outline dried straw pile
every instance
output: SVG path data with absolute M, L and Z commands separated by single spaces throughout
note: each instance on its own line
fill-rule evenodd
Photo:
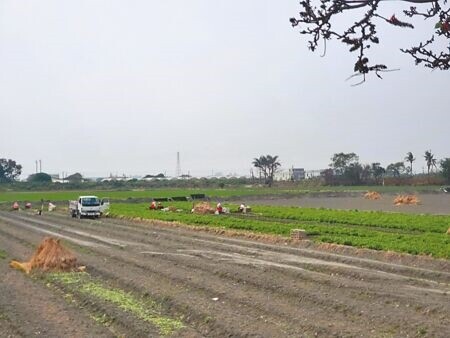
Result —
M 420 203 L 420 201 L 416 195 L 398 195 L 394 200 L 394 205 L 398 206 L 401 205 L 416 205 Z
M 214 214 L 215 212 L 215 208 L 214 208 L 207 202 L 202 202 L 195 205 L 194 206 L 192 210 L 193 213 L 198 214 Z
M 77 270 L 77 259 L 72 253 L 61 245 L 58 239 L 48 237 L 43 240 L 30 260 L 30 261 L 21 263 L 14 260 L 10 262 L 10 267 L 21 270 L 29 274 L 32 270 L 51 271 L 72 271 Z
M 378 192 L 372 191 L 368 191 L 365 195 L 364 193 L 364 197 L 365 199 L 374 200 L 378 200 L 382 197 L 381 196 Z

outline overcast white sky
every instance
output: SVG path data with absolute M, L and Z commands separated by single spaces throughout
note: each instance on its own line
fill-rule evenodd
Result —
M 213 172 L 249 174 L 252 159 L 262 154 L 278 155 L 284 167 L 325 168 L 335 152 L 356 152 L 363 163 L 380 161 L 383 165 L 402 160 L 408 151 L 412 151 L 418 159 L 415 165 L 420 172 L 424 165 L 423 152 L 429 148 L 438 158 L 450 157 L 449 137 L 450 117 L 449 72 L 432 71 L 414 66 L 412 60 L 398 50 L 430 36 L 434 22 L 409 31 L 393 27 L 379 29 L 383 47 L 371 53 L 373 61 L 384 62 L 400 71 L 386 74 L 384 80 L 372 78 L 363 86 L 353 87 L 344 80 L 352 73 L 354 58 L 336 43 L 329 44 L 326 58 L 307 50 L 306 39 L 290 26 L 288 19 L 300 11 L 298 0 L 189 0 L 148 0 L 30 1 L 0 0 L 0 157 L 13 158 L 23 165 L 24 176 L 35 171 L 35 159 L 42 159 L 43 171 L 50 173 L 79 172 L 89 176 L 107 175 L 111 173 L 142 174 L 164 172 L 173 176 L 176 166 L 176 152 L 180 151 L 182 171 L 197 175 L 207 175 Z M 386 14 L 401 13 L 401 3 L 387 4 Z

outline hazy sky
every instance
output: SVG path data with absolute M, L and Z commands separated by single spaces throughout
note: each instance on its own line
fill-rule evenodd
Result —
M 306 39 L 290 26 L 288 19 L 300 11 L 298 0 L 233 0 L 157 0 L 22 1 L 0 0 L 0 157 L 13 158 L 23 165 L 25 176 L 33 172 L 35 159 L 42 159 L 43 172 L 55 173 L 79 171 L 85 175 L 166 173 L 173 176 L 176 166 L 176 152 L 180 151 L 182 171 L 197 175 L 207 175 L 213 172 L 249 174 L 252 159 L 262 154 L 278 154 L 284 167 L 325 168 L 335 152 L 356 152 L 363 163 L 380 161 L 383 165 L 402 160 L 409 150 L 417 156 L 416 169 L 422 171 L 424 150 L 431 149 L 438 158 L 450 157 L 450 102 L 449 87 L 450 73 L 415 67 L 411 59 L 397 50 L 432 36 L 434 21 L 413 31 L 391 27 L 379 28 L 382 47 L 371 54 L 373 61 L 384 62 L 400 71 L 386 74 L 384 80 L 372 78 L 363 86 L 353 87 L 345 80 L 352 72 L 355 57 L 336 43 L 329 43 L 326 58 L 307 50 Z M 387 4 L 386 14 L 400 13 L 401 3 Z

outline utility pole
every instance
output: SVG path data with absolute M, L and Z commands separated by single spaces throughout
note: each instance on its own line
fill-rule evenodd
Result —
M 38 171 L 38 162 L 36 159 L 35 164 L 36 168 L 35 172 L 37 175 Z
M 181 167 L 180 158 L 180 154 L 181 153 L 177 152 L 177 158 L 176 173 L 176 177 L 180 177 L 181 175 Z
M 39 172 L 42 173 L 42 162 L 43 161 L 39 160 Z

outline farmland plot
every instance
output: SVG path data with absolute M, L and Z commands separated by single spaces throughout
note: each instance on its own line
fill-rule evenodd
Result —
M 246 215 L 239 214 L 219 215 L 199 215 L 190 213 L 191 203 L 174 202 L 171 204 L 182 211 L 172 212 L 150 211 L 146 204 L 117 204 L 112 206 L 112 214 L 118 216 L 137 217 L 147 219 L 155 219 L 165 221 L 174 221 L 199 226 L 240 230 L 276 235 L 287 237 L 292 229 L 300 228 L 305 229 L 310 239 L 316 242 L 334 243 L 378 250 L 389 250 L 414 254 L 424 254 L 444 258 L 450 258 L 450 237 L 445 233 L 450 226 L 450 216 L 444 215 L 414 215 L 398 213 L 371 212 L 344 210 L 318 209 L 309 208 L 253 206 L 253 213 Z M 237 209 L 237 205 L 227 205 L 233 210 Z
M 0 247 L 4 253 L 0 263 L 4 278 L 0 283 L 1 323 L 7 323 L 6 330 L 26 336 L 32 332 L 43 332 L 45 336 L 86 336 L 86 331 L 96 336 L 149 336 L 195 337 L 254 336 L 266 337 L 361 336 L 375 337 L 388 336 L 415 336 L 446 337 L 450 323 L 450 263 L 446 260 L 410 256 L 410 261 L 400 258 L 391 262 L 293 245 L 276 245 L 236 238 L 230 238 L 163 224 L 114 219 L 90 220 L 76 220 L 61 214 L 45 215 L 40 217 L 23 213 L 0 212 Z M 29 277 L 5 267 L 9 258 L 25 260 L 42 237 L 50 234 L 64 238 L 65 245 L 70 247 L 87 269 L 84 275 L 49 275 Z M 51 307 L 37 307 L 46 298 L 63 318 L 51 314 Z M 20 284 L 36 288 L 20 297 Z M 22 306 L 25 301 L 36 306 Z M 37 319 L 45 317 L 45 325 Z M 11 289 L 18 300 L 14 302 Z M 15 317 L 25 319 L 18 323 Z M 64 319 L 73 317 L 73 323 Z

